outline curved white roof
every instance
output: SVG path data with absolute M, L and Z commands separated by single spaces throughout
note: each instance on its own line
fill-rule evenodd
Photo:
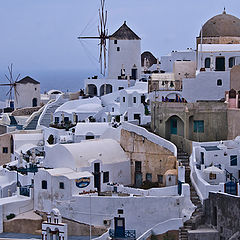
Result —
M 129 94 L 136 92 L 141 94 L 145 94 L 148 93 L 148 83 L 146 82 L 136 82 L 136 84 L 132 87 L 126 89 L 120 90 L 123 92 L 125 91 Z
M 219 169 L 220 168 L 213 166 L 209 166 L 211 167 L 207 167 L 207 168 L 203 170 L 203 172 L 208 173 L 223 173 L 223 170 Z
M 96 113 L 102 109 L 101 101 L 99 98 L 95 97 L 94 98 L 82 99 L 69 101 L 65 103 L 58 108 L 56 109 L 55 113 L 59 112 L 74 113 L 72 112 L 79 113 Z
M 91 140 L 83 141 L 79 143 L 67 144 L 59 144 L 47 147 L 46 146 L 46 151 L 45 166 L 55 168 L 70 168 L 74 169 L 79 168 L 86 167 L 90 166 L 92 161 L 97 160 L 101 160 L 103 164 L 109 164 L 123 162 L 128 160 L 127 154 L 123 150 L 118 142 L 112 139 L 102 139 L 100 140 Z

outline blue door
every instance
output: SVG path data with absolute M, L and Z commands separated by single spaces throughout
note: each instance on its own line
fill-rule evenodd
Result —
M 140 187 L 142 187 L 142 173 L 137 173 L 139 172 L 135 173 L 135 186 L 139 188 Z
M 125 219 L 123 218 L 114 218 L 115 228 L 115 238 L 124 238 L 125 236 Z
M 177 119 L 174 119 L 174 118 L 170 120 L 170 128 L 171 128 L 170 132 L 171 134 L 175 134 L 176 136 L 177 132 Z
M 227 182 L 225 185 L 225 193 L 227 193 L 233 195 L 237 195 L 237 183 L 230 181 L 232 182 Z

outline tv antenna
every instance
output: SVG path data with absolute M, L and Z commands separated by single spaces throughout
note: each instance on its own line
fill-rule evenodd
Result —
M 7 95 L 10 103 L 13 99 L 13 95 L 12 91 L 14 90 L 14 96 L 16 100 L 16 102 L 18 102 L 17 97 L 19 94 L 16 88 L 17 82 L 20 76 L 20 75 L 19 73 L 15 80 L 14 81 L 13 72 L 13 65 L 12 63 L 9 67 L 8 65 L 8 74 L 9 75 L 5 74 L 6 79 L 10 82 L 8 83 L 4 83 L 0 84 L 0 86 L 9 86 L 10 88 L 6 95 L 6 97 Z
M 101 6 L 99 10 L 99 19 L 98 32 L 99 36 L 81 36 L 77 38 L 80 39 L 98 39 L 100 40 L 98 46 L 99 44 L 99 56 L 100 70 L 102 75 L 105 76 L 106 70 L 106 66 L 107 58 L 106 54 L 107 50 L 107 41 L 105 41 L 109 38 L 108 33 L 108 29 L 106 29 L 107 21 L 107 10 L 105 10 L 105 0 L 101 0 Z

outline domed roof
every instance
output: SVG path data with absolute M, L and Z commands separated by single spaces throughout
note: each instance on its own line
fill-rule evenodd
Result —
M 205 37 L 240 37 L 240 19 L 236 17 L 226 13 L 225 8 L 223 12 L 224 13 L 215 16 L 213 17 L 204 24 L 203 29 L 202 27 L 203 32 L 202 36 Z M 201 36 L 201 31 L 200 34 L 199 36 Z

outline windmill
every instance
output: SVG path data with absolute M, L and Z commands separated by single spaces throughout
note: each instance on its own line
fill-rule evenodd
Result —
M 99 56 L 100 70 L 102 75 L 105 76 L 106 70 L 106 60 L 107 44 L 106 40 L 109 38 L 108 33 L 108 29 L 106 29 L 107 21 L 107 12 L 105 9 L 105 0 L 101 0 L 101 6 L 99 10 L 99 21 L 98 30 L 99 36 L 81 36 L 77 38 L 80 39 L 99 39 L 100 41 L 98 45 L 99 45 Z
M 7 97 L 8 95 L 8 99 L 10 103 L 13 101 L 13 95 L 12 91 L 14 90 L 14 96 L 16 100 L 17 103 L 17 100 L 18 102 L 17 97 L 19 94 L 16 89 L 17 82 L 20 76 L 20 75 L 19 73 L 15 80 L 14 81 L 13 72 L 13 65 L 12 63 L 9 67 L 8 65 L 8 74 L 10 75 L 5 74 L 5 76 L 9 82 L 10 83 L 0 84 L 0 86 L 9 86 L 10 88 L 6 95 Z

